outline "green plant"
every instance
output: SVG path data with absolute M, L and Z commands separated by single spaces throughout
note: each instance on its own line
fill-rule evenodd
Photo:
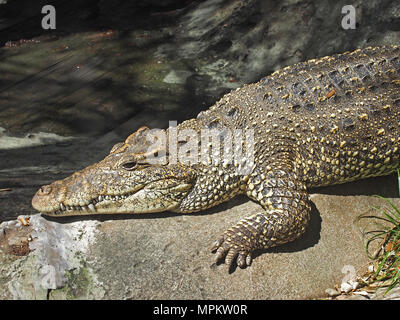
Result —
M 367 230 L 368 225 L 361 231 L 365 240 L 365 247 L 367 255 L 372 259 L 377 260 L 378 264 L 376 271 L 373 276 L 375 280 L 391 280 L 385 293 L 386 295 L 392 288 L 400 282 L 400 211 L 389 199 L 379 196 L 375 196 L 384 200 L 388 206 L 380 207 L 373 207 L 378 214 L 376 215 L 360 215 L 357 219 L 372 219 L 376 227 L 372 230 Z M 380 241 L 381 243 L 378 249 L 374 254 L 370 255 L 370 245 L 376 241 Z M 400 184 L 400 176 L 398 171 L 398 178 Z
M 398 185 L 399 197 L 400 195 L 400 169 L 397 169 L 397 177 Z

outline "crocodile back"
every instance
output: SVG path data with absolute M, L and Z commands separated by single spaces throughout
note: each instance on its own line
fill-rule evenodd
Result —
M 277 153 L 290 152 L 297 169 L 308 187 L 341 183 L 367 177 L 387 174 L 399 167 L 400 113 L 400 46 L 387 46 L 385 47 L 369 48 L 308 61 L 296 64 L 278 71 L 262 79 L 258 83 L 247 85 L 226 95 L 205 113 L 199 117 L 205 127 L 227 126 L 233 128 L 254 128 L 256 136 L 256 159 L 267 164 L 277 157 Z

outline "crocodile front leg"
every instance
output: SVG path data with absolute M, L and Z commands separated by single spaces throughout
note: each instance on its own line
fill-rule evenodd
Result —
M 250 216 L 243 219 L 237 224 L 226 231 L 214 244 L 212 250 L 216 252 L 216 261 L 222 260 L 225 256 L 225 263 L 230 267 L 236 258 L 237 265 L 243 268 L 251 263 L 251 253 L 257 249 L 264 249 L 276 246 L 294 240 L 304 233 L 309 220 L 311 208 L 305 185 L 297 176 L 293 170 L 292 166 L 285 166 L 279 165 L 280 169 L 262 170 L 250 178 L 247 185 L 247 195 L 252 199 L 258 202 L 263 207 L 264 211 Z

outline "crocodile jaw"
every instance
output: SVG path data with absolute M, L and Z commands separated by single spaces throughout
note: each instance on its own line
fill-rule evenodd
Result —
M 136 214 L 158 212 L 172 210 L 176 208 L 191 189 L 193 184 L 187 183 L 177 179 L 169 179 L 167 180 L 160 180 L 152 182 L 142 187 L 138 187 L 135 191 L 127 194 L 115 195 L 100 195 L 87 202 L 86 204 L 81 204 L 70 202 L 66 203 L 55 199 L 43 199 L 47 192 L 52 191 L 60 185 L 59 180 L 51 185 L 42 187 L 35 195 L 32 200 L 32 206 L 43 214 L 50 216 L 65 216 L 80 215 L 99 214 L 132 213 Z M 59 195 L 63 193 L 55 192 Z

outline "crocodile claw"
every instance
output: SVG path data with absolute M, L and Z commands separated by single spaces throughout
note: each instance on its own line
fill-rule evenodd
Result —
M 244 268 L 250 265 L 252 260 L 251 254 L 250 250 L 246 250 L 242 245 L 231 242 L 229 238 L 224 235 L 214 242 L 213 246 L 211 250 L 216 253 L 215 258 L 215 262 L 219 262 L 225 258 L 225 263 L 228 267 L 229 270 L 233 265 L 235 261 L 240 268 Z

